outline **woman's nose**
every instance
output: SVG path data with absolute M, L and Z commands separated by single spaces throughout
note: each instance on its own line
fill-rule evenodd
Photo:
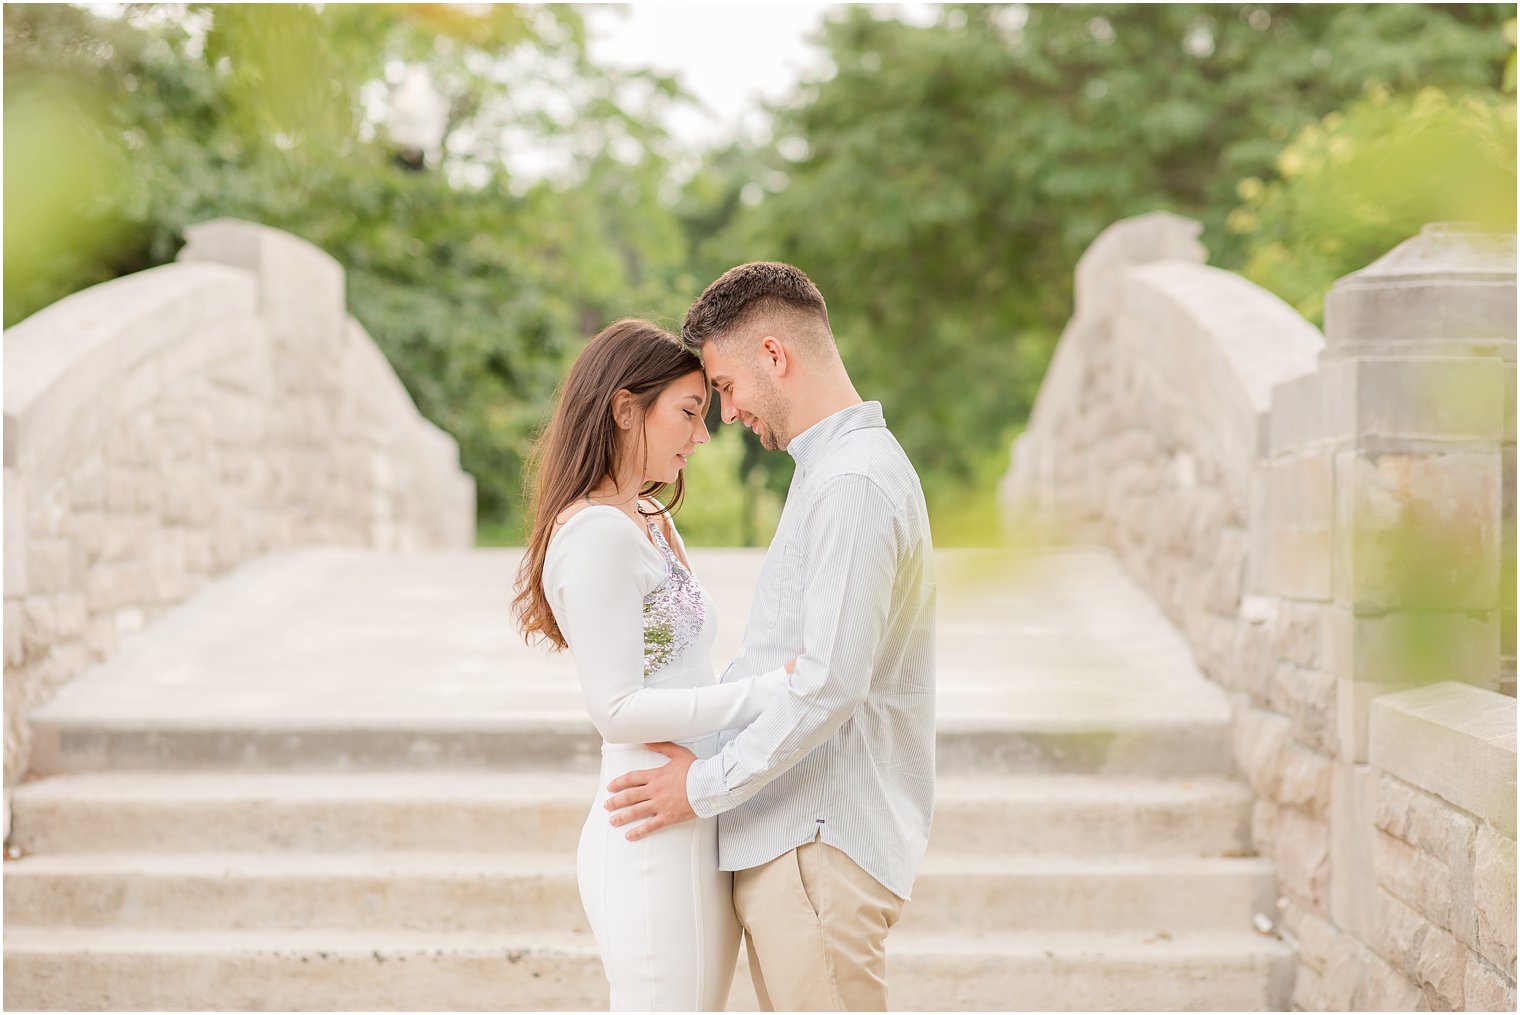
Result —
M 703 418 L 698 417 L 696 430 L 693 437 L 694 444 L 702 444 L 710 441 L 710 433 Z

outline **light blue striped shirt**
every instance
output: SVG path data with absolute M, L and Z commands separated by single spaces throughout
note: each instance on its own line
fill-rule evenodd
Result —
M 839 411 L 792 438 L 787 449 L 797 466 L 777 531 L 766 556 L 741 649 L 722 675 L 722 682 L 765 672 L 798 658 L 785 693 L 774 696 L 751 726 L 724 734 L 721 752 L 691 765 L 687 782 L 688 798 L 699 817 L 719 814 L 719 860 L 724 871 L 756 867 L 820 835 L 903 900 L 908 898 L 928 840 L 935 773 L 935 578 L 928 516 L 918 475 L 884 422 L 879 402 L 866 401 Z

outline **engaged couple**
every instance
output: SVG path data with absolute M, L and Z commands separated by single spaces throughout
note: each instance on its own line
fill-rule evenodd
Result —
M 908 901 L 930 830 L 935 768 L 934 575 L 929 522 L 918 475 L 885 423 L 879 402 L 861 400 L 836 349 L 823 297 L 805 273 L 790 265 L 760 262 L 734 267 L 710 285 L 689 309 L 679 338 L 644 320 L 618 320 L 592 339 L 574 363 L 531 463 L 533 528 L 518 576 L 515 608 L 522 633 L 572 652 L 589 715 L 603 738 L 601 786 L 581 833 L 577 868 L 581 897 L 600 951 L 614 1010 L 722 1010 L 728 1001 L 742 930 L 757 996 L 764 1010 L 886 1010 L 885 939 Z M 715 684 L 710 655 L 716 629 L 713 602 L 692 570 L 675 521 L 688 457 L 710 437 L 703 418 L 714 390 L 724 423 L 743 422 L 769 451 L 784 450 L 796 460 L 794 479 L 761 573 L 740 650 Z

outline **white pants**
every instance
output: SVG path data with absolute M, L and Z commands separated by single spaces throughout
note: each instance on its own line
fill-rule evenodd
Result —
M 732 874 L 718 870 L 716 819 L 698 819 L 660 830 L 634 843 L 624 838 L 629 826 L 612 827 L 605 805 L 608 783 L 627 772 L 663 766 L 670 760 L 641 746 L 606 745 L 603 749 L 600 787 L 580 836 L 577 883 L 610 986 L 611 1011 L 724 1011 L 734 974 L 740 933 L 732 901 Z M 687 743 L 700 758 L 713 752 L 716 736 Z

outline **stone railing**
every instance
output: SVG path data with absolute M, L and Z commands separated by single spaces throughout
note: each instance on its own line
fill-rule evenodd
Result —
M 1358 941 L 1376 934 L 1376 953 L 1404 975 L 1402 1000 L 1427 1003 L 1429 1009 L 1513 1011 L 1516 951 L 1515 796 L 1516 704 L 1512 698 L 1495 701 L 1493 694 L 1463 683 L 1446 682 L 1381 696 L 1372 703 L 1369 731 L 1368 802 L 1359 828 L 1375 830 L 1355 843 L 1360 855 L 1352 858 L 1365 873 Z M 1320 971 L 1320 998 L 1328 1005 L 1355 999 L 1355 976 Z M 1342 948 L 1345 963 L 1357 963 L 1361 948 Z
M 102 284 L 67 298 L 7 330 L 4 336 L 4 583 L 5 697 L 4 781 L 6 793 L 25 772 L 29 749 L 28 714 L 64 682 L 114 653 L 122 636 L 141 629 L 208 581 L 258 555 L 301 544 L 345 544 L 400 550 L 474 545 L 475 481 L 459 467 L 457 443 L 420 415 L 384 356 L 345 308 L 343 270 L 321 250 L 283 232 L 230 219 L 193 226 L 178 262 Z
M 1077 266 L 1077 311 L 1061 339 L 1000 493 L 1010 520 L 1112 547 L 1189 639 L 1199 664 L 1232 698 L 1237 763 L 1254 790 L 1253 840 L 1279 871 L 1283 931 L 1300 949 L 1296 1004 L 1311 1009 L 1515 1006 L 1514 924 L 1486 939 L 1474 924 L 1477 896 L 1514 893 L 1515 817 L 1474 802 L 1514 797 L 1515 239 L 1432 226 L 1370 267 L 1339 281 L 1328 299 L 1325 337 L 1273 295 L 1230 273 L 1204 266 L 1195 223 L 1163 213 L 1117 222 L 1094 242 Z M 1431 756 L 1507 721 L 1508 733 L 1484 740 L 1483 794 L 1462 791 L 1370 754 L 1371 731 L 1383 709 L 1449 679 L 1464 685 L 1431 718 L 1443 733 L 1400 749 Z M 1409 799 L 1474 834 L 1425 859 L 1447 871 L 1451 911 L 1413 905 L 1400 863 L 1416 863 L 1431 841 L 1394 817 Z M 1391 921 L 1398 900 L 1447 937 Z

